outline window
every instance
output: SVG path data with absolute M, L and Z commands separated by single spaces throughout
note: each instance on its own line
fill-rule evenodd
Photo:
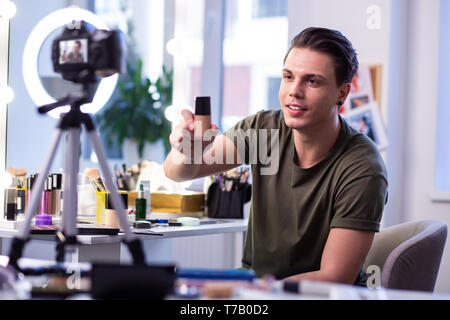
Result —
M 202 79 L 203 53 L 203 28 L 205 0 L 192 0 L 190 1 L 174 1 L 173 17 L 165 17 L 174 22 L 173 32 L 165 45 L 165 49 L 173 60 L 173 100 L 170 115 L 176 125 L 178 112 L 182 108 L 193 108 L 195 97 L 201 95 Z
M 280 106 L 279 99 L 279 95 L 278 95 L 281 82 L 282 78 L 280 77 L 270 77 L 267 79 L 268 83 L 267 104 L 268 108 L 276 110 L 281 108 Z
M 221 126 L 223 131 L 229 128 L 239 120 L 258 111 L 279 108 L 278 95 L 283 59 L 288 47 L 288 26 L 286 14 L 286 1 L 226 0 L 225 33 L 223 59 L 223 93 Z M 263 18 L 270 15 L 271 19 L 253 19 L 253 17 Z
M 253 17 L 258 18 L 279 17 L 286 16 L 286 11 L 287 5 L 286 0 L 253 0 Z
M 448 89 L 450 82 L 450 59 L 448 55 L 450 48 L 450 39 L 447 31 L 450 27 L 450 1 L 441 1 L 440 18 L 439 60 L 438 97 L 438 110 L 436 140 L 435 173 L 434 187 L 437 194 L 446 193 L 450 194 L 450 147 L 448 142 L 448 138 L 450 134 L 450 128 L 448 124 L 450 120 L 450 107 L 449 109 L 450 93 Z M 448 200 L 448 196 L 444 196 Z M 440 196 L 435 197 L 439 198 Z
M 110 29 L 120 29 L 124 34 L 128 35 L 129 30 L 129 26 L 127 22 L 127 17 L 131 16 L 132 12 L 129 1 L 119 0 L 96 0 L 92 6 L 95 13 L 107 24 Z M 99 133 L 106 155 L 108 159 L 120 159 L 123 157 L 122 150 L 119 145 L 117 139 L 114 139 L 111 145 L 108 144 L 106 136 L 100 131 Z M 83 131 L 81 143 L 81 157 L 86 160 L 91 161 L 91 158 L 93 151 L 87 132 Z M 109 101 L 113 100 L 117 93 L 115 92 Z M 92 117 L 93 121 L 96 122 L 94 117 Z

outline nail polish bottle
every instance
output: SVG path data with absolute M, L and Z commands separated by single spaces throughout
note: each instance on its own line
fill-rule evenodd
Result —
M 194 139 L 203 139 L 204 132 L 211 128 L 211 101 L 210 97 L 197 97 L 195 103 L 194 126 Z

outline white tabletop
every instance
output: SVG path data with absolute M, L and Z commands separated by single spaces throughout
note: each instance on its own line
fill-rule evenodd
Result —
M 245 219 L 213 219 L 203 218 L 200 219 L 202 224 L 195 226 L 163 226 L 153 227 L 150 229 L 131 229 L 141 240 L 151 240 L 168 238 L 185 237 L 215 234 L 242 232 L 246 231 L 248 221 Z M 77 238 L 80 243 L 85 244 L 96 244 L 120 242 L 124 237 L 123 232 L 116 236 L 102 235 L 78 235 Z M 0 238 L 10 238 L 14 237 L 18 234 L 17 230 L 0 229 Z M 32 235 L 34 239 L 54 241 L 54 235 Z M 212 221 L 215 223 L 206 223 L 206 221 Z

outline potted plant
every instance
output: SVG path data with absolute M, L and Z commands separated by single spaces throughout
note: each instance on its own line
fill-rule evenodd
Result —
M 143 61 L 137 58 L 135 63 L 129 61 L 127 64 L 127 73 L 120 77 L 117 86 L 117 92 L 111 101 L 96 117 L 99 127 L 102 132 L 106 137 L 107 143 L 111 146 L 115 138 L 121 147 L 127 139 L 136 141 L 139 157 L 142 159 L 144 148 L 147 143 L 154 143 L 162 139 L 166 155 L 170 150 L 169 135 L 171 131 L 171 123 L 165 118 L 165 110 L 172 102 L 173 72 L 169 72 L 163 66 L 161 75 L 154 83 L 148 78 L 142 75 Z

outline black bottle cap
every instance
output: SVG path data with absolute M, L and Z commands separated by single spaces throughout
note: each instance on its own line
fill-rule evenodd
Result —
M 61 174 L 54 174 L 52 175 L 53 185 L 53 189 L 58 189 L 58 190 L 62 189 L 62 179 L 63 175 Z
M 208 116 L 211 115 L 211 98 L 209 97 L 197 97 L 195 103 L 195 115 L 204 115 Z
M 49 191 L 53 190 L 53 184 L 52 175 L 49 175 L 47 178 L 47 186 L 46 190 Z

